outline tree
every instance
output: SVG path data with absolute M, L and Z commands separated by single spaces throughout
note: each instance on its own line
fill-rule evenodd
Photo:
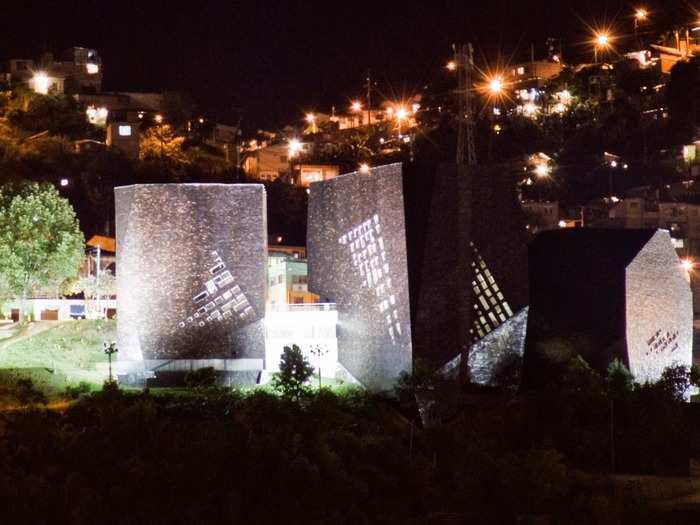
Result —
M 140 144 L 140 155 L 142 159 L 155 158 L 162 158 L 181 163 L 187 162 L 187 158 L 181 150 L 186 137 L 178 136 L 172 126 L 163 124 L 164 125 L 157 125 L 149 129 L 143 134 Z
M 90 310 L 97 310 L 97 305 L 91 303 L 96 299 L 104 295 L 109 296 L 116 294 L 116 279 L 110 270 L 103 270 L 99 275 L 92 275 L 80 277 L 75 287 L 78 292 L 82 292 Z M 98 316 L 101 313 L 97 312 Z
M 29 294 L 39 286 L 58 286 L 67 279 L 75 277 L 84 259 L 84 238 L 72 207 L 68 201 L 60 196 L 55 187 L 47 183 L 32 183 L 6 184 L 0 187 L 0 274 L 15 297 L 19 297 L 22 303 L 19 315 L 23 315 L 24 303 Z
M 297 399 L 309 389 L 306 384 L 313 374 L 314 369 L 303 354 L 301 350 L 297 345 L 293 344 L 291 347 L 287 346 L 284 347 L 280 363 L 280 372 L 274 375 L 272 383 L 274 388 L 282 393 L 283 396 L 293 399 Z

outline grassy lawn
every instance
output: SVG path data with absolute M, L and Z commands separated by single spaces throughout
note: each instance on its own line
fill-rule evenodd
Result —
M 43 390 L 50 392 L 64 389 L 67 384 L 76 384 L 83 381 L 97 385 L 101 385 L 105 378 L 103 373 L 97 371 L 96 365 L 107 361 L 103 348 L 103 342 L 115 340 L 115 321 L 94 321 L 83 320 L 54 323 L 47 328 L 41 326 L 31 327 L 35 329 L 45 329 L 27 337 L 27 333 L 31 334 L 31 328 L 24 330 L 3 342 L 0 346 L 0 384 L 15 377 L 29 377 Z

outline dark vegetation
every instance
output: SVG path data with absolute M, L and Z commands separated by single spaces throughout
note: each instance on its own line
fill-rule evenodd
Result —
M 510 389 L 459 389 L 455 383 L 438 378 L 422 365 L 414 376 L 403 377 L 395 396 L 376 395 L 357 390 L 334 391 L 304 389 L 279 396 L 260 389 L 247 394 L 213 386 L 208 370 L 189 378 L 194 389 L 187 395 L 124 392 L 111 382 L 100 392 L 83 396 L 63 412 L 33 409 L 4 412 L 0 417 L 0 523 L 143 523 L 158 524 L 199 523 L 349 523 L 414 524 L 425 523 L 695 523 L 697 507 L 656 508 L 635 483 L 619 484 L 611 477 L 613 449 L 616 473 L 687 474 L 689 459 L 698 455 L 699 421 L 694 405 L 682 402 L 696 375 L 681 367 L 668 370 L 656 385 L 634 385 L 623 366 L 614 364 L 603 378 L 580 359 L 573 359 L 561 379 L 543 390 L 517 394 Z M 31 398 L 32 388 L 18 387 Z

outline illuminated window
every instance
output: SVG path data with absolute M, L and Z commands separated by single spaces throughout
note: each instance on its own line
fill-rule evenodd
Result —
M 120 125 L 118 128 L 118 132 L 119 136 L 131 136 L 132 134 L 132 127 L 129 125 Z

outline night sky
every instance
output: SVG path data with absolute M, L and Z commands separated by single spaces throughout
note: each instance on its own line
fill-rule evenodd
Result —
M 272 128 L 302 118 L 305 111 L 329 111 L 331 105 L 344 110 L 351 99 L 360 96 L 367 68 L 371 68 L 378 83 L 377 99 L 409 96 L 441 73 L 453 42 L 473 41 L 481 65 L 528 58 L 531 41 L 536 44 L 539 56 L 544 53 L 544 39 L 549 36 L 564 38 L 564 58 L 580 59 L 590 54 L 586 24 L 597 26 L 607 24 L 628 35 L 632 33 L 631 13 L 635 3 L 618 1 L 554 2 L 544 0 L 451 2 L 322 2 L 204 1 L 174 2 L 66 0 L 38 2 L 18 2 L 0 7 L 0 58 L 27 57 L 76 45 L 97 48 L 104 60 L 104 90 L 146 91 L 181 90 L 191 92 L 204 112 L 223 121 L 235 122 L 240 115 L 245 129 Z M 678 23 L 693 20 L 693 10 L 688 2 L 656 2 L 643 3 L 653 11 L 655 24 L 666 18 Z

